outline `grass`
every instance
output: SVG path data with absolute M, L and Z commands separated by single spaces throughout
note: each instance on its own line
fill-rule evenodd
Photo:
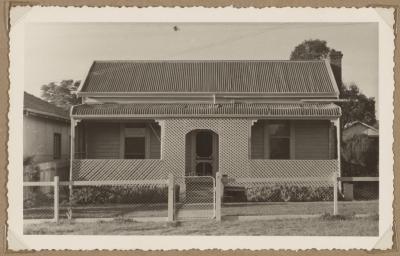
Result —
M 108 222 L 101 221 L 90 223 L 81 223 L 71 222 L 64 220 L 58 224 L 49 222 L 37 224 L 25 224 L 24 229 L 24 234 L 30 234 L 42 235 L 40 234 L 75 235 L 216 235 L 214 236 L 223 235 L 283 236 L 378 236 L 378 219 L 377 215 L 360 218 L 342 215 L 338 218 L 324 215 L 318 218 L 277 220 L 270 221 L 266 220 L 239 221 L 239 220 L 217 222 L 212 220 L 204 220 L 177 222 L 172 223 L 160 222 L 136 222 L 129 219 L 118 219 Z

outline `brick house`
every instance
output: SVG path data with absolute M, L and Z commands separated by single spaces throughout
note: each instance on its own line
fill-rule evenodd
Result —
M 267 178 L 292 177 L 326 177 L 339 172 L 340 168 L 338 131 L 341 108 L 333 103 L 340 97 L 337 84 L 341 83 L 341 52 L 325 60 L 301 61 L 236 60 L 190 61 L 95 61 L 77 92 L 83 103 L 73 107 L 71 114 L 72 134 L 71 176 L 72 180 L 136 180 L 165 178 L 171 173 L 177 176 L 215 176 L 218 171 L 229 177 Z

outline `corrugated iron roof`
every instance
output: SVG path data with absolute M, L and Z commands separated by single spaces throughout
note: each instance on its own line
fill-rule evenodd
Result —
M 26 92 L 24 92 L 24 111 L 28 111 L 33 113 L 33 112 L 37 114 L 46 115 L 50 117 L 60 118 L 69 120 L 69 115 L 68 111 L 65 110 L 47 102 L 37 97 Z
M 94 61 L 80 92 L 89 93 L 105 93 L 110 92 L 114 93 L 133 92 L 166 92 L 170 93 L 191 92 L 266 93 L 297 93 L 302 94 L 306 93 L 313 94 L 330 93 L 336 97 L 337 87 L 329 66 L 325 60 L 309 61 L 274 61 L 240 60 L 190 61 L 172 61 Z
M 307 117 L 311 118 L 326 117 L 337 117 L 341 115 L 340 107 L 332 103 L 327 104 L 323 103 L 304 103 L 292 104 L 274 103 L 228 104 L 146 104 L 142 103 L 134 104 L 123 104 L 111 103 L 109 104 L 87 104 L 75 106 L 73 109 L 72 115 L 76 117 L 166 117 L 234 117 Z

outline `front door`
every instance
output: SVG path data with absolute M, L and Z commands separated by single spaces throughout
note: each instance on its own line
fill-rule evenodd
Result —
M 196 153 L 195 157 L 196 175 L 199 176 L 213 176 L 213 133 L 206 131 L 201 131 L 196 133 Z
M 192 139 L 191 162 L 191 168 L 194 172 L 195 176 L 211 176 L 215 177 L 218 167 L 218 135 L 212 131 L 206 130 L 198 130 L 192 132 L 191 141 Z

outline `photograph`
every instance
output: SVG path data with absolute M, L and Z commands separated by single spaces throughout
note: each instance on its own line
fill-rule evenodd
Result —
M 15 178 L 9 177 L 9 182 L 18 193 L 9 195 L 16 199 L 15 208 L 20 238 L 53 237 L 59 241 L 77 236 L 94 240 L 101 237 L 145 237 L 150 240 L 165 237 L 235 238 L 246 237 L 250 239 L 303 237 L 312 243 L 313 238 L 364 239 L 372 242 L 383 237 L 382 223 L 392 223 L 391 203 L 393 178 L 393 163 L 386 161 L 391 156 L 392 122 L 386 115 L 394 110 L 384 95 L 392 95 L 393 77 L 382 85 L 382 63 L 381 24 L 377 21 L 350 21 L 339 17 L 338 21 L 269 20 L 253 22 L 238 21 L 170 20 L 86 20 L 29 20 L 29 14 L 35 17 L 42 13 L 56 16 L 58 12 L 72 13 L 74 8 L 57 9 L 54 14 L 48 8 L 32 9 L 15 11 L 16 19 L 25 19 L 20 35 L 24 43 L 10 40 L 21 49 L 10 60 L 21 58 L 14 65 L 19 67 L 18 89 L 11 93 L 19 107 L 10 110 L 22 126 L 14 130 L 19 144 Z M 387 168 L 382 169 L 382 160 Z

